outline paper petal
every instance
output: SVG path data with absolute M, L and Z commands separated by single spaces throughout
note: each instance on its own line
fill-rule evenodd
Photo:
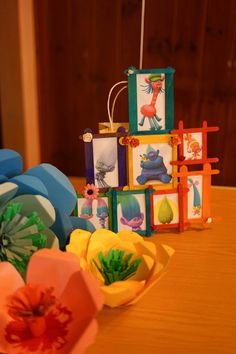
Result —
M 159 245 L 157 248 L 158 257 L 157 260 L 158 260 L 155 268 L 153 269 L 151 277 L 148 279 L 145 285 L 144 289 L 136 298 L 132 300 L 129 304 L 133 304 L 140 300 L 140 298 L 144 296 L 162 277 L 166 272 L 166 270 L 165 269 L 170 259 L 174 253 L 176 251 L 170 247 L 166 245 Z
M 60 297 L 68 281 L 68 278 L 75 272 L 80 270 L 79 258 L 75 255 L 70 253 L 63 252 L 56 249 L 47 249 L 45 248 L 34 253 L 30 259 L 26 275 L 27 283 L 38 283 L 43 284 L 47 287 L 52 287 L 52 283 L 55 290 L 55 295 Z
M 66 251 L 71 252 L 75 254 L 81 258 L 81 257 L 85 258 L 87 254 L 87 250 L 89 239 L 90 241 L 91 234 L 90 232 L 83 230 L 78 229 L 73 231 L 70 236 L 70 241 L 69 245 L 66 246 Z
M 116 307 L 128 303 L 136 297 L 139 292 L 141 292 L 144 286 L 143 282 L 128 280 L 126 281 L 115 282 L 107 286 L 102 286 L 101 289 L 104 295 L 105 299 L 105 304 L 109 306 L 110 307 Z
M 48 197 L 48 193 L 46 188 L 42 182 L 37 178 L 32 176 L 22 175 L 14 177 L 10 179 L 10 181 L 18 185 L 18 190 L 16 195 L 32 194 L 41 195 L 47 198 Z
M 0 287 L 0 321 L 1 325 L 0 336 L 0 352 L 4 353 L 9 352 L 8 344 L 5 340 L 5 334 L 3 328 L 5 328 L 10 318 L 7 313 L 6 304 L 7 298 L 19 288 L 24 286 L 25 284 L 19 273 L 16 271 L 15 267 L 8 262 L 0 262 L 0 280 L 1 278 Z
M 5 206 L 6 203 L 14 197 L 17 191 L 18 187 L 16 184 L 10 182 L 6 182 L 2 184 L 0 184 L 0 208 L 4 206 Z
M 15 151 L 7 149 L 1 149 L 0 152 L 0 175 L 4 175 L 8 177 L 9 178 L 18 175 L 22 173 L 22 157 Z
M 76 204 L 77 200 L 76 193 L 73 186 L 67 177 L 59 170 L 55 167 L 49 164 L 41 164 L 41 165 L 31 168 L 24 174 L 34 176 L 40 179 L 43 183 L 47 189 L 48 193 L 48 197 L 54 206 L 56 208 L 62 211 L 64 211 L 69 215 L 71 214 Z
M 54 232 L 49 229 L 45 229 L 44 231 L 43 229 L 43 234 L 46 235 L 47 239 L 46 249 L 47 248 L 55 248 L 59 249 L 59 241 L 57 237 L 54 233 Z
M 4 175 L 0 175 L 0 183 L 4 183 L 4 182 L 8 181 L 8 178 Z
M 59 240 L 59 244 L 61 249 L 64 249 L 65 245 L 66 245 L 67 239 L 70 233 L 72 232 L 73 228 L 72 224 L 71 223 L 71 218 L 63 211 L 56 209 L 55 210 L 56 214 L 56 218 L 55 223 L 49 228 L 55 233 Z
M 7 297 L 17 290 L 18 288 L 23 286 L 25 285 L 23 280 L 19 273 L 17 272 L 15 268 L 11 263 L 7 262 L 0 262 L 0 280 L 1 278 L 0 287 L 0 305 L 1 311 L 3 308 Z
M 38 195 L 24 195 L 16 197 L 12 200 L 12 202 L 17 203 L 21 203 L 22 205 L 21 214 L 25 216 L 29 216 L 33 211 L 37 212 L 39 216 L 43 222 L 45 226 L 50 226 L 54 223 L 55 219 L 55 210 L 50 201 L 42 196 Z
M 76 343 L 70 351 L 69 353 L 72 354 L 84 354 L 88 346 L 89 346 L 94 343 L 95 338 L 98 328 L 97 322 L 96 320 L 92 320 L 84 330 L 82 334 L 80 336 Z M 67 354 L 66 350 L 63 354 Z
M 103 298 L 98 281 L 89 273 L 81 270 L 73 274 L 72 274 L 62 294 L 61 299 L 62 303 L 68 307 L 74 314 L 74 318 L 78 317 L 80 320 L 94 317 L 98 311 L 102 308 L 104 299 Z
M 74 230 L 77 229 L 81 229 L 86 230 L 90 232 L 94 232 L 95 231 L 95 227 L 94 226 L 89 220 L 85 220 L 85 219 L 79 217 L 71 216 L 70 219 Z

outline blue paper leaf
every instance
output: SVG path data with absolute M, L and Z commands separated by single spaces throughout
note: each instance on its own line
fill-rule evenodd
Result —
M 10 179 L 10 181 L 18 185 L 18 190 L 16 195 L 34 194 L 41 195 L 47 198 L 48 198 L 48 193 L 46 188 L 41 180 L 36 177 L 32 176 L 24 175 L 20 175 Z
M 49 164 L 42 164 L 32 168 L 28 170 L 25 174 L 27 175 L 34 176 L 40 179 L 43 183 L 47 189 L 48 193 L 48 198 L 57 210 L 64 211 L 68 216 L 72 213 L 77 201 L 76 193 L 73 186 L 67 177 L 60 171 L 55 167 Z
M 22 173 L 22 165 L 23 167 L 22 161 L 22 157 L 16 152 L 12 150 L 6 149 L 0 149 L 0 174 L 9 178 L 18 175 Z
M 71 216 L 70 219 L 71 222 L 73 227 L 73 231 L 75 229 L 81 229 L 86 230 L 90 232 L 94 232 L 96 230 L 93 224 L 88 220 L 78 217 Z
M 55 233 L 59 240 L 60 249 L 64 249 L 65 246 L 68 238 L 73 229 L 73 227 L 69 216 L 63 211 L 56 209 L 55 208 L 56 214 L 56 220 L 54 224 L 49 228 Z

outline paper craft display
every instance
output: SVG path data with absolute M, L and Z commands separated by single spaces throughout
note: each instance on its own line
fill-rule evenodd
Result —
M 178 126 L 178 130 L 172 130 L 171 133 L 174 134 L 178 134 L 180 140 L 180 144 L 178 146 L 178 161 L 172 161 L 172 165 L 186 165 L 195 164 L 212 163 L 220 161 L 218 158 L 208 158 L 207 151 L 207 134 L 210 132 L 215 132 L 220 129 L 217 127 L 208 127 L 205 120 L 201 128 L 189 128 L 191 129 L 184 128 L 183 121 L 179 121 Z
M 178 124 L 178 129 L 174 129 L 173 92 L 174 86 L 173 82 L 175 70 L 171 68 L 138 70 L 133 66 L 124 72 L 128 75 L 129 121 L 129 129 L 120 127 L 116 133 L 92 135 L 91 130 L 86 130 L 84 135 L 87 183 L 93 183 L 101 192 L 105 187 L 107 194 L 113 197 L 108 199 L 111 221 L 107 227 L 113 231 L 128 230 L 136 231 L 140 234 L 149 236 L 154 231 L 160 231 L 167 228 L 176 229 L 182 232 L 195 223 L 199 223 L 205 226 L 212 219 L 211 215 L 210 202 L 211 175 L 219 173 L 219 171 L 211 168 L 210 163 L 215 163 L 220 160 L 216 157 L 208 157 L 207 144 L 207 133 L 219 131 L 219 127 L 209 127 L 204 120 L 201 127 L 185 128 L 182 120 Z M 200 165 L 193 171 L 188 169 L 187 165 Z M 112 129 L 109 122 L 106 129 Z M 112 87 L 116 87 L 118 83 Z
M 150 189 L 145 189 L 143 190 L 130 190 L 118 191 L 114 190 L 112 191 L 113 231 L 118 232 L 123 230 L 127 230 L 134 231 L 140 234 L 149 236 L 151 234 L 150 221 Z
M 173 127 L 173 121 L 174 117 L 173 112 L 173 75 L 175 70 L 171 68 L 160 69 L 138 70 L 131 66 L 126 72 L 128 76 L 129 109 L 130 134 L 134 134 L 167 134 Z
M 172 135 L 168 134 L 164 135 L 138 136 L 139 145 L 135 147 L 128 146 L 128 184 L 131 189 L 141 189 L 145 186 L 151 185 L 156 189 L 161 189 L 176 188 L 177 180 L 172 175 L 173 172 L 177 171 L 176 167 L 171 165 L 171 161 L 177 159 L 177 147 L 170 144 Z
M 124 128 L 119 128 L 116 134 L 97 134 L 93 135 L 91 130 L 86 129 L 83 137 L 85 148 L 85 155 L 86 171 L 87 183 L 92 183 L 99 188 L 105 188 L 122 186 L 126 185 L 126 154 L 125 147 L 119 143 L 119 137 L 125 134 Z
M 118 233 L 114 233 L 108 230 L 97 230 L 92 234 L 82 230 L 76 230 L 72 232 L 69 245 L 67 245 L 66 250 L 76 254 L 80 260 L 84 268 L 93 274 L 99 281 L 101 290 L 104 296 L 104 304 L 110 307 L 117 307 L 123 305 L 130 305 L 136 303 L 160 278 L 166 270 L 167 265 L 174 252 L 172 248 L 166 245 L 160 245 L 156 246 L 154 243 L 146 241 L 139 235 L 135 232 L 129 231 L 122 231 Z

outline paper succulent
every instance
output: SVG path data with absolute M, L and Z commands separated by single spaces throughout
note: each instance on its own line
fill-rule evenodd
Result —
M 154 243 L 146 241 L 141 236 L 134 232 L 128 231 L 122 231 L 116 234 L 108 230 L 100 229 L 92 233 L 82 230 L 77 230 L 73 231 L 70 238 L 70 242 L 66 247 L 66 251 L 74 253 L 80 257 L 81 267 L 90 272 L 99 280 L 101 288 L 105 298 L 105 304 L 111 307 L 131 304 L 137 301 L 160 277 L 174 251 L 173 249 L 165 245 L 159 245 L 157 248 Z
M 23 354 L 83 354 L 85 350 L 94 340 L 97 330 L 96 315 L 103 305 L 103 298 L 97 280 L 88 273 L 80 269 L 79 258 L 74 255 L 54 249 L 44 249 L 34 253 L 29 262 L 25 283 L 13 266 L 7 262 L 0 263 L 0 353 Z
M 39 249 L 47 247 L 59 247 L 57 236 L 48 228 L 55 222 L 55 211 L 53 206 L 45 197 L 38 195 L 23 195 L 15 197 L 18 189 L 17 185 L 11 182 L 5 182 L 0 185 L 0 261 L 8 261 L 12 263 L 23 276 L 25 273 L 28 261 L 33 253 Z
M 95 229 L 90 221 L 77 217 L 71 216 L 77 202 L 77 197 L 76 192 L 70 181 L 62 172 L 52 165 L 45 163 L 34 167 L 28 170 L 23 174 L 22 169 L 22 158 L 18 153 L 12 150 L 4 149 L 0 149 L 0 183 L 7 181 L 15 183 L 18 187 L 16 194 L 16 196 L 25 195 L 40 195 L 48 199 L 54 207 L 56 212 L 55 222 L 49 227 L 56 234 L 59 239 L 61 249 L 64 249 L 68 237 L 72 230 L 78 228 L 84 229 L 93 232 Z

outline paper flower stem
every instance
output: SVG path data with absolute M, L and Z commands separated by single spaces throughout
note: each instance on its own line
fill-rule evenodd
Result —
M 93 258 L 92 262 L 96 267 L 103 277 L 106 285 L 110 285 L 114 282 L 119 281 L 126 280 L 135 274 L 142 260 L 139 258 L 131 262 L 131 258 L 134 257 L 132 253 L 125 256 L 125 251 L 117 249 L 110 249 L 107 255 L 105 257 L 102 252 L 98 252 L 98 258 L 100 262 L 100 267 L 97 263 Z

